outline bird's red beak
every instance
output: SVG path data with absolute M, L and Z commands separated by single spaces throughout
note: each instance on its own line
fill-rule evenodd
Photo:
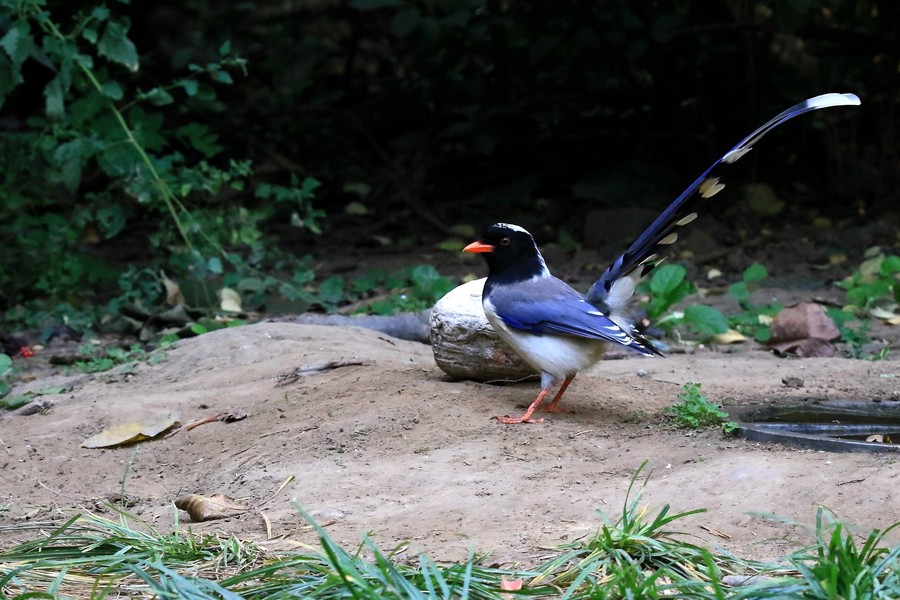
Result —
M 464 252 L 479 253 L 488 253 L 494 251 L 494 246 L 484 243 L 480 241 L 475 241 L 466 246 L 463 250 Z

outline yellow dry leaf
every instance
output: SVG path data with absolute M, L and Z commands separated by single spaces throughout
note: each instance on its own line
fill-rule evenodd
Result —
M 194 522 L 198 522 L 234 516 L 247 511 L 248 507 L 239 503 L 229 496 L 221 495 L 205 496 L 197 494 L 191 494 L 178 498 L 175 502 L 176 507 L 186 511 Z
M 164 417 L 148 423 L 134 422 L 113 426 L 89 438 L 82 443 L 82 447 L 89 448 L 103 448 L 138 442 L 155 437 L 179 423 L 179 413 L 169 413 Z
M 236 312 L 242 312 L 241 298 L 239 293 L 231 288 L 225 287 L 218 290 L 218 295 L 220 302 L 220 309 L 225 311 Z
M 869 310 L 869 314 L 873 317 L 883 320 L 887 324 L 892 325 L 896 325 L 900 324 L 900 315 L 894 312 L 878 307 L 874 307 Z
M 724 345 L 729 344 L 745 342 L 747 338 L 739 332 L 733 329 L 730 329 L 723 333 L 714 335 L 712 339 L 715 343 Z
M 172 306 L 180 305 L 185 303 L 185 300 L 178 283 L 168 278 L 164 271 L 160 271 L 160 278 L 166 290 L 166 303 Z

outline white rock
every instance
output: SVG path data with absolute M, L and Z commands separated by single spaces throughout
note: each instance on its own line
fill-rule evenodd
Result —
M 437 302 L 432 309 L 430 319 L 430 336 L 435 362 L 446 374 L 456 377 L 481 381 L 495 381 L 516 380 L 535 375 L 534 369 L 524 362 L 515 351 L 499 338 L 488 321 L 482 308 L 481 299 L 485 278 L 463 284 L 452 290 Z

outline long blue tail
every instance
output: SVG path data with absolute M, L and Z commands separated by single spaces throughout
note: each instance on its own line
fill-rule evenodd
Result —
M 698 204 L 725 188 L 719 180 L 724 171 L 751 150 L 753 145 L 769 132 L 790 119 L 808 112 L 828 107 L 860 105 L 860 100 L 855 94 L 828 93 L 804 101 L 784 111 L 751 133 L 713 164 L 672 202 L 623 254 L 610 265 L 588 291 L 586 299 L 593 304 L 605 308 L 614 314 L 625 309 L 639 280 L 648 273 L 664 258 L 663 254 L 669 245 L 675 242 L 678 236 L 676 229 L 689 223 L 696 218 Z

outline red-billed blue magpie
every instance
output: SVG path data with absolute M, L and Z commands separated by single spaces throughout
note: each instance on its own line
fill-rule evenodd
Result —
M 635 288 L 639 281 L 664 259 L 664 251 L 678 239 L 678 229 L 696 219 L 699 204 L 725 188 L 719 180 L 726 169 L 746 154 L 768 132 L 796 116 L 821 108 L 860 105 L 860 99 L 852 94 L 829 93 L 809 99 L 784 111 L 750 134 L 714 163 L 659 215 L 656 219 L 603 273 L 586 294 L 582 294 L 551 274 L 531 234 L 519 226 L 499 222 L 488 227 L 479 239 L 464 248 L 465 252 L 482 253 L 490 269 L 482 295 L 483 310 L 494 329 L 524 360 L 541 373 L 541 391 L 521 417 L 497 416 L 498 420 L 506 424 L 541 422 L 531 417 L 557 380 L 563 384 L 545 411 L 562 412 L 558 405 L 566 389 L 577 373 L 599 361 L 608 343 L 620 344 L 644 355 L 662 355 L 660 351 L 636 329 L 629 315 L 629 305 Z

